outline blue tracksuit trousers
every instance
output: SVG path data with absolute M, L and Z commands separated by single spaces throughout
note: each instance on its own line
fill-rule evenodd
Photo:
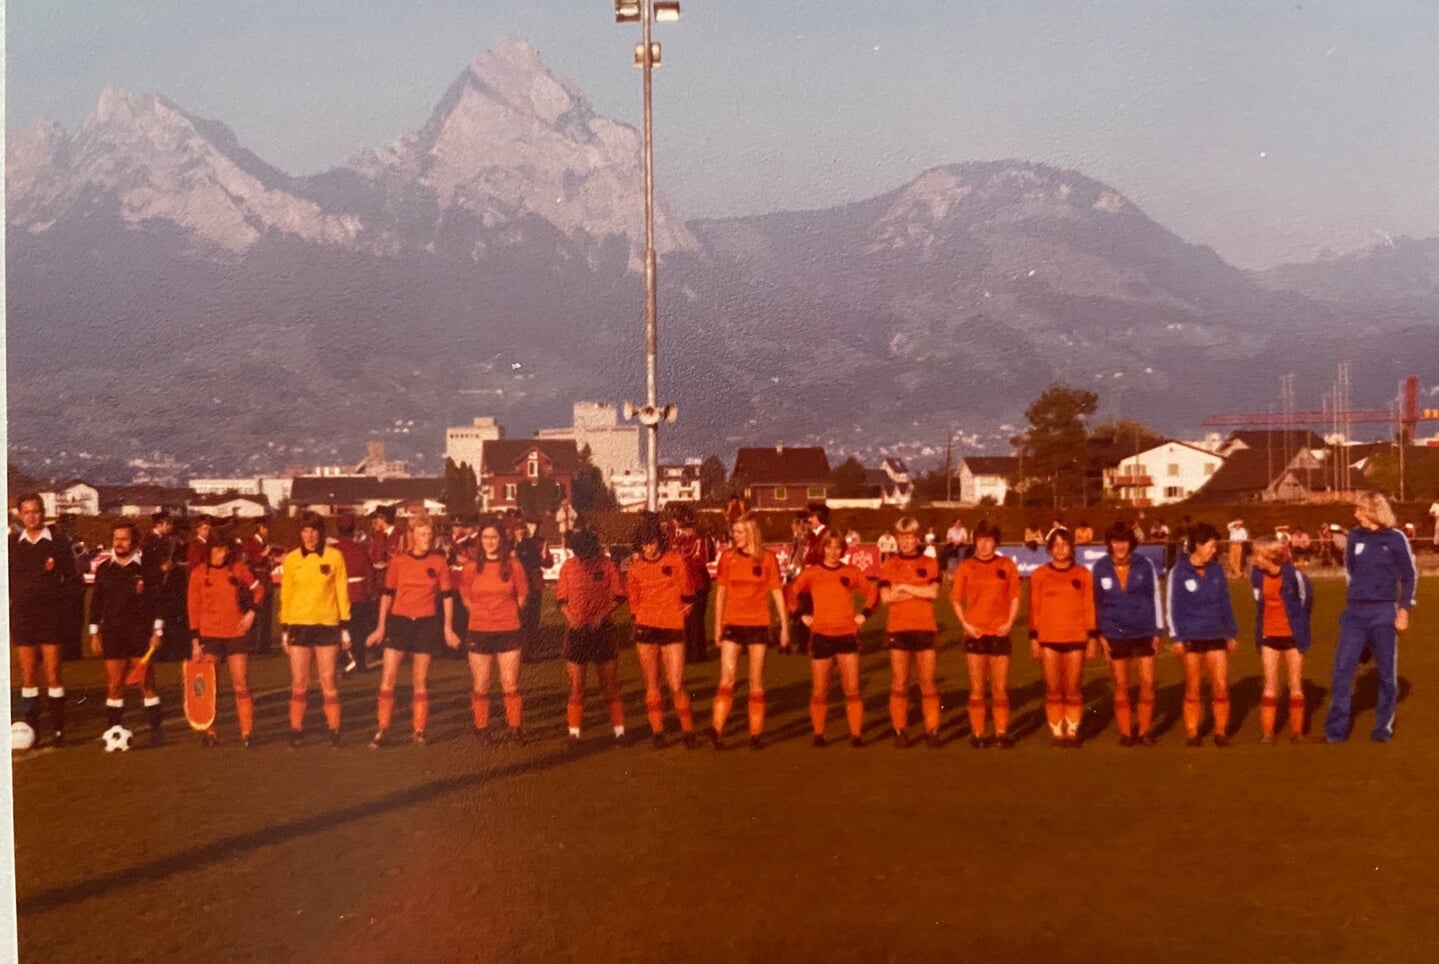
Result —
M 1325 723 L 1325 739 L 1334 742 L 1345 740 L 1349 733 L 1353 684 L 1361 654 L 1366 647 L 1371 651 L 1379 676 L 1376 716 L 1371 738 L 1381 742 L 1389 740 L 1393 733 L 1397 699 L 1397 633 L 1394 626 L 1396 607 L 1391 603 L 1361 603 L 1351 605 L 1341 614 L 1339 638 L 1334 661 L 1329 709 Z

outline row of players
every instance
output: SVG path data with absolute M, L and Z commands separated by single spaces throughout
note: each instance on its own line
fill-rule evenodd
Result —
M 324 518 L 308 513 L 301 521 L 301 544 L 285 557 L 281 590 L 282 638 L 291 662 L 291 742 L 302 743 L 312 664 L 319 674 L 330 740 L 340 741 L 340 701 L 335 679 L 338 652 L 355 646 L 384 647 L 373 748 L 389 743 L 398 674 L 407 655 L 412 661 L 411 741 L 426 742 L 429 660 L 444 647 L 468 649 L 476 736 L 523 739 L 519 615 L 532 591 L 499 523 L 482 524 L 478 551 L 454 581 L 426 517 L 413 521 L 409 551 L 390 560 L 376 628 L 364 641 L 350 640 L 345 560 L 324 538 Z M 1201 523 L 1164 584 L 1156 567 L 1136 552 L 1132 528 L 1117 524 L 1093 573 L 1075 562 L 1071 534 L 1058 528 L 1046 539 L 1051 559 L 1029 579 L 1030 652 L 1044 667 L 1047 718 L 1056 746 L 1078 746 L 1083 662 L 1103 650 L 1113 673 L 1115 717 L 1124 745 L 1152 745 L 1154 658 L 1161 637 L 1169 634 L 1185 668 L 1184 722 L 1190 745 L 1199 745 L 1202 677 L 1209 676 L 1216 745 L 1228 743 L 1227 663 L 1238 634 L 1225 576 L 1214 557 L 1219 533 Z M 749 656 L 747 707 L 751 745 L 764 745 L 764 660 L 777 614 L 781 651 L 791 649 L 791 613 L 804 625 L 813 669 L 811 712 L 816 745 L 824 745 L 831 675 L 839 669 L 851 741 L 861 744 L 858 629 L 881 603 L 887 607 L 886 640 L 892 671 L 890 710 L 895 743 L 907 746 L 911 668 L 918 678 L 926 739 L 937 746 L 941 707 L 934 676 L 941 569 L 920 551 L 919 525 L 907 517 L 895 526 L 900 551 L 883 562 L 877 583 L 843 561 L 845 542 L 836 534 L 823 541 L 823 562 L 806 568 L 786 593 L 774 555 L 763 549 L 754 517 L 734 521 L 731 546 L 720 558 L 715 586 L 716 639 L 722 657 L 708 740 L 721 747 L 742 652 Z M 694 596 L 688 569 L 672 550 L 657 519 L 648 516 L 634 535 L 636 554 L 623 580 L 591 531 L 576 532 L 555 594 L 566 621 L 564 652 L 570 684 L 567 721 L 571 742 L 580 739 L 588 665 L 595 664 L 616 737 L 624 734 L 624 711 L 618 695 L 614 609 L 628 602 L 654 742 L 664 745 L 663 674 L 685 743 L 696 743 L 693 714 L 684 683 L 684 623 Z M 1353 674 L 1364 651 L 1376 660 L 1381 686 L 1373 739 L 1385 741 L 1393 734 L 1397 632 L 1406 629 L 1417 577 L 1409 550 L 1382 496 L 1361 497 L 1346 554 L 1348 597 L 1337 649 L 1326 739 L 1347 738 Z M 975 553 L 957 568 L 949 598 L 961 626 L 971 685 L 968 709 L 974 746 L 1011 746 L 1007 681 L 1013 627 L 1021 602 L 1021 579 L 1013 562 L 996 554 L 999 532 L 984 522 L 975 531 Z M 1259 541 L 1252 581 L 1265 681 L 1260 713 L 1266 742 L 1274 739 L 1281 663 L 1287 671 L 1291 725 L 1297 739 L 1303 728 L 1302 655 L 1309 647 L 1312 591 L 1275 543 Z M 204 565 L 190 574 L 189 603 L 193 657 L 224 661 L 230 669 L 242 739 L 250 743 L 254 715 L 247 683 L 248 632 L 263 588 L 225 544 L 214 544 Z M 121 522 L 114 529 L 115 558 L 98 572 L 91 627 L 107 662 L 111 724 L 119 723 L 124 672 L 164 631 L 148 606 L 142 571 L 133 557 L 134 526 Z M 498 674 L 507 727 L 490 729 L 490 689 Z M 151 672 L 142 688 L 158 734 L 158 697 Z M 469 608 L 464 639 L 451 627 L 456 596 Z M 1130 696 L 1131 668 L 1138 679 L 1137 731 Z

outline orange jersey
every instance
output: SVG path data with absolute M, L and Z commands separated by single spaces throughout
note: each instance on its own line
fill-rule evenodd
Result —
M 530 592 L 522 566 L 511 558 L 508 579 L 501 578 L 501 564 L 493 561 L 481 570 L 475 560 L 465 561 L 459 577 L 459 593 L 469 612 L 467 629 L 479 632 L 512 632 L 521 628 L 520 613 L 520 600 Z
M 855 600 L 856 594 L 864 594 L 864 616 L 873 611 L 878 601 L 878 588 L 866 578 L 862 571 L 852 565 L 840 565 L 833 568 L 818 564 L 805 567 L 791 588 L 796 599 L 806 592 L 810 594 L 813 604 L 813 621 L 810 629 L 815 633 L 830 636 L 852 636 L 857 631 Z
M 896 553 L 890 556 L 880 565 L 879 587 L 886 587 L 938 585 L 941 581 L 941 570 L 937 560 L 921 553 L 911 556 Z M 906 599 L 889 603 L 886 631 L 890 633 L 921 631 L 936 632 L 937 628 L 933 599 Z
M 984 635 L 998 635 L 1006 623 L 1010 622 L 1013 604 L 1019 600 L 1021 593 L 1021 582 L 1017 566 L 1011 559 L 996 555 L 987 560 L 971 557 L 961 562 L 956 571 L 950 598 L 961 608 L 965 621 Z
M 224 567 L 213 568 L 204 562 L 190 573 L 188 589 L 188 616 L 192 635 L 197 636 L 230 639 L 242 636 L 239 625 L 245 611 L 259 603 L 263 596 L 263 587 L 244 563 L 236 562 Z M 247 605 L 243 610 L 241 603 L 242 597 Z
M 1093 591 L 1093 579 L 1088 569 L 1076 563 L 1062 570 L 1050 563 L 1036 569 L 1030 580 L 1030 635 L 1043 643 L 1071 643 L 1084 641 L 1097 633 L 1097 622 Z
M 780 571 L 775 555 L 763 549 L 757 557 L 732 548 L 722 554 L 718 563 L 716 584 L 725 588 L 724 612 L 718 614 L 719 625 L 750 626 L 769 626 L 771 622 L 770 600 L 774 591 L 782 589 Z
M 560 570 L 556 592 L 557 602 L 563 610 L 570 625 L 582 627 L 595 625 L 607 616 L 624 598 L 624 591 L 617 568 L 611 560 L 603 557 L 588 563 L 573 557 L 565 561 Z
M 1265 574 L 1263 580 L 1263 602 L 1264 606 L 1262 632 L 1264 637 L 1293 637 L 1294 633 L 1286 613 L 1285 602 L 1281 594 L 1282 573 L 1271 576 Z
M 451 591 L 451 586 L 448 563 L 442 554 L 433 551 L 421 558 L 407 552 L 391 557 L 386 569 L 384 593 L 392 597 L 390 614 L 416 619 L 433 616 L 438 612 L 437 599 Z
M 637 625 L 661 629 L 684 629 L 684 607 L 692 601 L 694 591 L 689 571 L 684 559 L 676 552 L 668 551 L 652 562 L 637 553 L 631 560 L 626 579 L 628 602 L 633 621 Z

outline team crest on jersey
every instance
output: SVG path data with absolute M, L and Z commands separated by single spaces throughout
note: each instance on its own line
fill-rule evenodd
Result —
M 1082 588 L 1082 582 L 1079 578 L 1075 578 L 1071 580 L 1071 587 L 1077 590 Z
M 840 578 L 840 582 L 843 587 L 847 589 L 851 587 L 851 581 L 848 576 L 844 576 Z
M 755 577 L 759 577 L 762 576 L 762 566 L 756 565 L 752 568 L 752 572 Z
M 436 578 L 438 574 L 436 570 L 432 567 L 427 567 L 425 571 L 427 576 L 432 579 Z
M 1198 581 L 1190 577 L 1190 579 L 1186 579 L 1184 584 L 1187 590 L 1194 593 L 1198 588 Z
M 144 590 L 144 584 L 143 579 L 137 579 L 134 585 L 134 590 L 136 594 L 143 594 Z
M 925 567 L 921 567 L 916 570 L 916 575 L 920 578 L 927 578 L 927 570 Z
M 320 567 L 321 574 L 327 576 L 331 574 L 332 568 L 329 564 L 322 564 Z
M 673 575 L 673 568 L 669 565 L 663 566 L 661 571 L 664 576 L 668 577 Z
M 45 572 L 52 572 L 55 568 L 55 558 L 52 556 L 48 556 L 46 560 L 44 567 Z
M 1109 590 L 1113 588 L 1113 580 L 1109 577 L 1101 577 L 1100 583 L 1104 590 Z
M 1355 556 L 1362 554 L 1366 548 L 1366 544 L 1361 542 L 1356 544 L 1355 549 Z

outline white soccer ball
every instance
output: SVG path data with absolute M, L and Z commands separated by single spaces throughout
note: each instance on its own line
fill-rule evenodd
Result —
M 12 749 L 21 751 L 30 749 L 35 743 L 35 732 L 29 724 L 23 721 L 14 721 L 12 725 L 11 733 L 12 737 Z
M 128 751 L 133 734 L 131 731 L 118 724 L 106 730 L 101 736 L 104 743 L 106 752 Z

